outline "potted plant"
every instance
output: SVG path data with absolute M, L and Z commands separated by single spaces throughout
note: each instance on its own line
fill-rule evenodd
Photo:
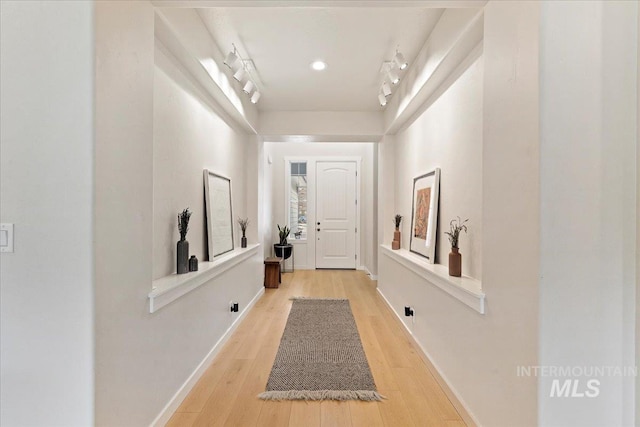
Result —
M 238 218 L 237 221 L 240 226 L 242 232 L 241 243 L 241 248 L 246 248 L 247 244 L 246 231 L 249 224 L 249 219 L 247 218 Z
M 392 250 L 396 250 L 400 249 L 401 243 L 401 234 L 400 227 L 402 219 L 402 215 L 396 214 L 394 218 L 395 228 L 394 234 L 394 238 L 392 244 Z
M 286 225 L 282 227 L 279 225 L 277 225 L 279 232 L 279 243 L 274 244 L 274 252 L 277 257 L 287 259 L 291 256 L 292 252 L 293 245 L 288 243 L 287 239 L 290 233 L 290 228 Z
M 458 245 L 459 241 L 460 232 L 463 231 L 467 234 L 467 228 L 466 224 L 468 219 L 461 221 L 460 217 L 457 218 L 450 221 L 450 231 L 445 233 L 447 235 L 451 245 L 451 251 L 449 255 L 449 276 L 460 277 L 461 275 L 461 256 Z
M 177 242 L 176 274 L 180 274 L 189 273 L 189 243 L 186 239 L 190 217 L 193 213 L 189 211 L 188 207 L 178 215 L 178 228 L 180 236 L 180 241 Z

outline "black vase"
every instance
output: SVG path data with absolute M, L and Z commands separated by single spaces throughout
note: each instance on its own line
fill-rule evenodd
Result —
M 293 246 L 292 244 L 281 245 L 279 244 L 274 244 L 274 251 L 276 256 L 280 258 L 289 259 L 287 258 L 291 257 Z
M 189 271 L 191 272 L 195 271 L 198 271 L 198 260 L 196 256 L 197 255 L 192 255 L 189 259 Z
M 177 242 L 177 266 L 176 270 L 177 274 L 183 274 L 189 272 L 189 242 L 185 240 L 181 240 Z
M 241 239 L 241 248 L 246 248 L 247 246 L 247 238 L 243 235 Z

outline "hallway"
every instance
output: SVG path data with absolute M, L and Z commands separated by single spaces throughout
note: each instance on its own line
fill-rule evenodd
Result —
M 637 372 L 640 345 L 640 0 L 546 1 L 448 0 L 168 0 L 100 1 L 0 0 L 0 425 L 104 427 L 346 425 L 535 427 L 640 426 L 640 375 L 587 375 L 593 372 Z M 261 400 L 294 296 L 345 297 L 350 301 L 378 391 L 389 399 L 379 402 L 274 402 Z M 264 290 L 264 262 L 286 243 L 292 250 L 280 288 Z M 353 271 L 315 271 L 317 267 L 357 269 Z M 416 316 L 404 317 L 407 305 Z
M 268 289 L 247 315 L 217 356 L 214 361 L 171 419 L 167 426 L 309 426 L 465 426 L 463 421 L 423 361 L 420 351 L 376 291 L 376 285 L 363 272 L 332 270 L 302 271 L 284 274 L 280 289 Z M 388 399 L 382 402 L 334 401 L 315 402 L 295 401 L 272 402 L 259 400 L 256 396 L 263 391 L 286 323 L 293 296 L 348 298 L 355 318 L 366 354 L 379 392 Z

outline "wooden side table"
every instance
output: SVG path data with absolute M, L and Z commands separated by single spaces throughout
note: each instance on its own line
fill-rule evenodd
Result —
M 265 259 L 264 263 L 265 265 L 265 273 L 264 286 L 267 288 L 278 288 L 281 281 L 281 268 L 282 258 L 274 257 L 270 257 Z

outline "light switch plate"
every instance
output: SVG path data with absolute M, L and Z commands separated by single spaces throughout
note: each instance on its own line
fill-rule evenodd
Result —
M 14 252 L 14 224 L 2 223 L 0 226 L 0 252 L 4 253 L 9 251 L 9 253 Z

